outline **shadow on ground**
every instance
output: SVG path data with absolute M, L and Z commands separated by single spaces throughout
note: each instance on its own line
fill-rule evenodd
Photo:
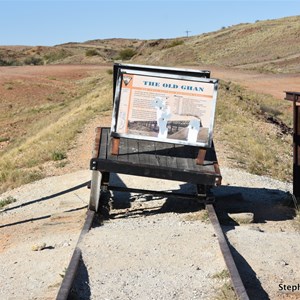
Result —
M 144 215 L 151 215 L 163 213 L 168 213 L 172 212 L 177 213 L 183 213 L 194 212 L 205 209 L 204 204 L 200 202 L 195 199 L 196 193 L 196 189 L 195 185 L 186 183 L 179 185 L 179 189 L 171 191 L 185 195 L 190 195 L 195 198 L 188 199 L 175 197 L 167 195 L 166 197 L 162 196 L 154 195 L 150 193 L 132 194 L 125 190 L 124 192 L 116 191 L 112 192 L 112 210 L 126 210 L 126 212 L 116 212 L 112 211 L 109 218 L 124 218 L 130 216 L 130 217 Z M 113 185 L 126 189 L 127 186 L 117 174 L 111 174 Z M 153 201 L 153 205 L 149 208 L 133 208 L 133 202 L 146 202 Z M 163 204 L 157 201 L 164 199 Z M 170 193 L 170 190 L 166 190 L 164 191 Z
M 217 213 L 223 226 L 223 231 L 226 232 L 239 225 L 229 217 L 229 214 L 240 213 L 253 213 L 253 223 L 264 223 L 268 221 L 283 221 L 295 218 L 295 210 L 293 206 L 293 201 L 287 192 L 276 189 L 240 187 L 228 186 L 223 186 L 212 189 L 216 198 L 215 207 Z M 149 194 L 137 195 L 133 196 L 128 192 L 113 193 L 113 209 L 127 209 L 126 212 L 111 213 L 111 218 L 119 218 L 134 217 L 173 212 L 176 213 L 190 213 L 205 209 L 205 205 L 195 200 L 179 199 L 171 196 L 167 197 L 163 203 L 159 202 L 157 206 L 153 205 L 150 209 L 132 209 L 134 200 L 145 201 L 160 200 L 161 198 L 154 197 Z M 256 273 L 251 267 L 243 256 L 229 243 L 233 256 L 250 299 L 269 299 L 268 295 L 261 285 Z M 195 186 L 190 184 L 182 184 L 177 192 L 189 194 L 195 194 L 196 190 Z M 114 184 L 126 188 L 125 184 L 117 174 L 113 179 Z
M 259 299 L 262 300 L 266 300 L 270 299 L 267 293 L 263 288 L 260 281 L 259 280 L 256 273 L 248 263 L 246 259 L 229 243 L 230 250 L 234 259 L 235 263 L 237 267 L 241 278 L 246 290 L 250 300 L 255 300 Z
M 1 212 L 6 212 L 20 208 L 22 208 L 26 206 L 34 204 L 52 199 L 65 194 L 69 193 L 87 186 L 90 182 L 91 181 L 86 181 L 88 182 L 85 182 L 76 186 L 70 188 L 57 193 L 53 194 L 37 199 L 28 201 L 29 202 L 24 203 L 1 210 Z
M 73 283 L 70 293 L 68 297 L 68 300 L 87 300 L 91 298 L 91 294 L 89 282 L 89 278 L 88 271 L 85 264 L 83 259 L 81 258 L 78 269 L 77 274 Z
M 213 188 L 213 193 L 216 197 L 215 208 L 221 222 L 225 225 L 239 225 L 230 218 L 228 214 L 241 213 L 252 213 L 254 217 L 253 223 L 264 223 L 267 221 L 282 221 L 292 219 L 296 216 L 294 209 L 292 199 L 287 192 L 275 189 L 224 186 Z M 112 192 L 112 209 L 116 210 L 123 209 L 127 209 L 127 213 L 122 217 L 127 217 L 129 211 L 131 216 L 135 214 L 140 215 L 150 215 L 162 213 L 183 213 L 194 212 L 205 209 L 204 204 L 194 199 L 182 199 L 170 196 L 165 197 L 165 200 L 162 205 L 158 204 L 150 209 L 132 209 L 132 203 L 138 200 L 144 202 L 156 200 L 160 200 L 164 197 L 158 196 L 154 196 L 149 193 L 134 195 L 130 194 L 127 190 L 123 192 Z M 195 197 L 196 193 L 196 189 L 195 185 L 187 183 L 180 185 L 178 190 L 173 192 L 185 194 Z M 119 186 L 126 189 L 126 185 L 117 174 L 112 174 L 113 185 Z M 123 212 L 113 213 L 112 211 L 111 218 L 120 217 L 124 214 Z
M 292 199 L 287 192 L 275 189 L 238 187 L 226 186 L 222 186 L 214 189 L 214 194 L 216 197 L 215 209 L 220 219 L 226 223 L 224 224 L 239 225 L 232 220 L 228 223 L 225 219 L 230 220 L 228 214 L 241 213 L 252 213 L 254 218 L 253 223 L 264 223 L 267 221 L 282 221 L 292 219 L 296 216 Z

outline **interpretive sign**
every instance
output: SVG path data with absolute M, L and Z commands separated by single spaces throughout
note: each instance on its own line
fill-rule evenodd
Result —
M 152 71 L 142 71 L 126 69 L 126 67 L 119 69 L 116 85 L 113 116 L 111 131 L 111 135 L 115 137 L 123 137 L 181 144 L 204 147 L 211 147 L 218 83 L 217 79 L 203 78 L 196 76 L 183 76 L 176 74 L 168 74 Z

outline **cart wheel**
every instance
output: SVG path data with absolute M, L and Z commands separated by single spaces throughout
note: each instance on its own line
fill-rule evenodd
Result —
M 89 205 L 89 209 L 97 212 L 99 208 L 99 204 L 101 189 L 101 173 L 98 171 L 92 171 L 91 188 L 90 198 Z

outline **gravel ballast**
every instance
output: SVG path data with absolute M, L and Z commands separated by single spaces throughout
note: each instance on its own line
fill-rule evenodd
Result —
M 115 193 L 112 198 L 111 218 L 102 225 L 94 227 L 85 237 L 82 248 L 83 256 L 74 292 L 79 299 L 126 299 L 216 299 L 228 278 L 220 276 L 226 268 L 212 226 L 208 220 L 202 205 L 192 200 L 187 200 L 123 193 Z M 1 233 L 0 266 L 1 282 L 0 299 L 54 299 L 74 248 L 83 223 L 90 190 L 79 186 L 90 179 L 90 171 L 79 172 L 51 177 L 19 188 L 1 195 L 2 199 L 8 196 L 16 197 L 17 201 L 5 208 L 16 208 L 1 212 Z M 291 184 L 280 182 L 267 177 L 255 176 L 239 170 L 223 168 L 222 172 L 224 185 L 213 190 L 217 197 L 216 208 L 222 219 L 223 228 L 227 235 L 247 289 L 251 296 L 257 295 L 262 299 L 296 299 L 296 292 L 280 290 L 279 284 L 297 284 L 300 280 L 299 262 L 300 238 L 294 209 L 290 205 L 287 191 L 291 191 Z M 112 176 L 115 183 L 139 188 L 170 190 L 179 189 L 183 192 L 193 192 L 193 186 L 179 182 L 172 182 L 125 176 Z M 229 213 L 253 213 L 253 222 L 248 224 L 238 224 L 229 217 Z M 36 252 L 34 246 L 46 245 Z M 55 195 L 63 190 L 69 192 Z

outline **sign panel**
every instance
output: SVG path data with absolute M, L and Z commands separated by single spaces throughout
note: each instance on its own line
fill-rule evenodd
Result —
M 211 79 L 188 76 L 183 76 L 153 72 L 130 70 L 119 69 L 114 102 L 114 111 L 111 132 L 112 136 L 149 140 L 205 147 L 211 147 L 216 102 L 218 81 L 215 79 Z

